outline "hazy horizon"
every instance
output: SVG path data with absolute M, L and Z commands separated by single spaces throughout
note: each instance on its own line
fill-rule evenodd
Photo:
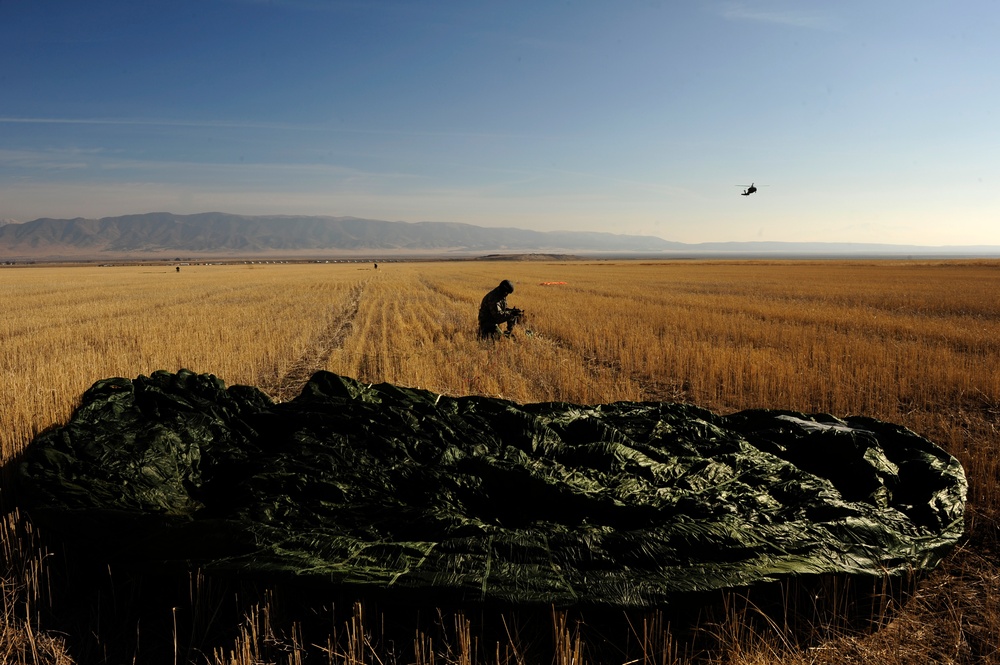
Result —
M 104 217 L 155 211 L 344 216 L 400 221 L 462 222 L 479 226 L 649 235 L 683 243 L 764 241 L 877 243 L 919 245 L 1000 245 L 1000 160 L 992 149 L 999 130 L 992 115 L 1000 96 L 995 72 L 1000 7 L 980 1 L 956 8 L 938 3 L 837 3 L 767 1 L 683 3 L 582 1 L 570 4 L 356 3 L 316 0 L 222 0 L 74 5 L 44 1 L 0 4 L 0 66 L 5 94 L 0 99 L 0 219 Z M 750 197 L 738 195 L 752 181 L 761 189 Z
M 185 216 L 161 212 L 113 217 L 60 219 L 42 218 L 23 223 L 32 227 L 13 231 L 0 220 L 0 258 L 7 260 L 98 260 L 109 257 L 129 257 L 136 260 L 157 260 L 181 254 L 208 257 L 328 258 L 343 255 L 439 258 L 513 254 L 518 255 L 600 256 L 623 258 L 885 258 L 927 259 L 972 258 L 994 259 L 1000 257 L 1000 245 L 920 245 L 908 244 L 764 241 L 725 241 L 683 243 L 646 235 L 630 235 L 564 230 L 539 231 L 436 222 L 411 223 L 350 217 L 269 215 L 243 216 L 213 212 Z

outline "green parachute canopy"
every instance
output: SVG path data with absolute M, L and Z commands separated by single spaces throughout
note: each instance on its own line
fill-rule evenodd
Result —
M 226 386 L 212 375 L 183 372 L 101 380 L 88 390 L 68 423 L 40 434 L 27 449 L 19 470 L 21 500 L 35 523 L 68 541 L 85 543 L 94 555 L 147 570 L 198 567 L 208 572 L 302 581 L 314 589 L 442 602 L 639 608 L 664 607 L 681 594 L 751 586 L 781 580 L 831 574 L 884 578 L 932 569 L 962 535 L 967 484 L 959 461 L 906 428 L 866 418 L 755 410 L 723 416 L 686 404 L 621 402 L 590 406 L 561 403 L 522 404 L 482 397 L 450 397 L 388 384 L 368 385 L 327 372 L 316 373 L 294 401 L 276 404 L 252 386 Z

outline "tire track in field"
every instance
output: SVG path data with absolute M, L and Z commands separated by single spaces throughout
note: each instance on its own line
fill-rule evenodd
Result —
M 663 381 L 642 373 L 626 370 L 620 361 L 603 360 L 595 355 L 587 355 L 566 340 L 554 335 L 536 333 L 535 339 L 543 340 L 562 352 L 564 352 L 577 359 L 595 383 L 600 383 L 609 375 L 617 380 L 631 382 L 640 390 L 645 400 L 671 402 L 684 402 L 687 387 L 674 382 Z
M 543 343 L 551 347 L 555 353 L 563 354 L 573 359 L 573 362 L 578 362 L 593 382 L 599 385 L 609 374 L 618 379 L 624 375 L 619 364 L 601 360 L 595 357 L 587 356 L 564 339 L 549 333 L 542 333 L 535 330 L 530 338 L 536 343 Z
M 353 329 L 360 305 L 367 283 L 363 281 L 351 287 L 346 303 L 335 314 L 330 325 L 314 338 L 305 352 L 291 364 L 283 375 L 276 375 L 275 379 L 263 386 L 262 390 L 278 402 L 288 401 L 298 395 L 304 385 L 315 372 L 325 369 L 327 361 L 335 350 L 341 347 L 344 341 Z
M 462 295 L 454 291 L 449 290 L 421 275 L 418 279 L 423 286 L 431 292 L 439 295 L 450 301 L 465 302 L 471 303 L 474 305 L 478 305 L 480 299 L 474 296 Z

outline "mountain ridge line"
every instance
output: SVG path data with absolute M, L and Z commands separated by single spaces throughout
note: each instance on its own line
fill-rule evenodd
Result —
M 587 231 L 540 231 L 510 227 L 484 227 L 466 223 L 421 221 L 415 222 L 377 220 L 350 216 L 246 215 L 217 212 L 186 214 L 154 212 L 97 218 L 41 218 L 21 223 L 10 221 L 0 226 L 0 260 L 23 259 L 67 259 L 139 256 L 150 258 L 179 252 L 198 255 L 257 256 L 270 254 L 325 255 L 366 253 L 387 255 L 419 254 L 453 256 L 503 252 L 575 252 L 591 254 L 632 254 L 671 257 L 682 255 L 702 256 L 797 255 L 837 256 L 842 255 L 1000 256 L 1000 246 L 929 246 L 870 243 L 791 242 L 770 241 L 683 243 L 648 235 L 634 235 Z

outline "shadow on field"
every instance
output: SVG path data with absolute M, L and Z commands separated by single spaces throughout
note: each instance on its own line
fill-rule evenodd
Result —
M 47 592 L 36 607 L 42 629 L 62 634 L 76 663 L 216 663 L 295 662 L 293 655 L 322 663 L 464 663 L 607 662 L 666 663 L 695 660 L 759 642 L 794 648 L 810 647 L 832 637 L 878 630 L 902 607 L 913 588 L 914 580 L 819 577 L 732 591 L 682 595 L 665 608 L 626 610 L 597 607 L 508 606 L 471 603 L 467 606 L 443 605 L 430 595 L 371 594 L 362 599 L 338 595 L 288 581 L 205 575 L 195 571 L 154 574 L 133 571 L 93 558 L 84 545 L 48 542 L 42 533 L 43 546 L 49 550 Z

